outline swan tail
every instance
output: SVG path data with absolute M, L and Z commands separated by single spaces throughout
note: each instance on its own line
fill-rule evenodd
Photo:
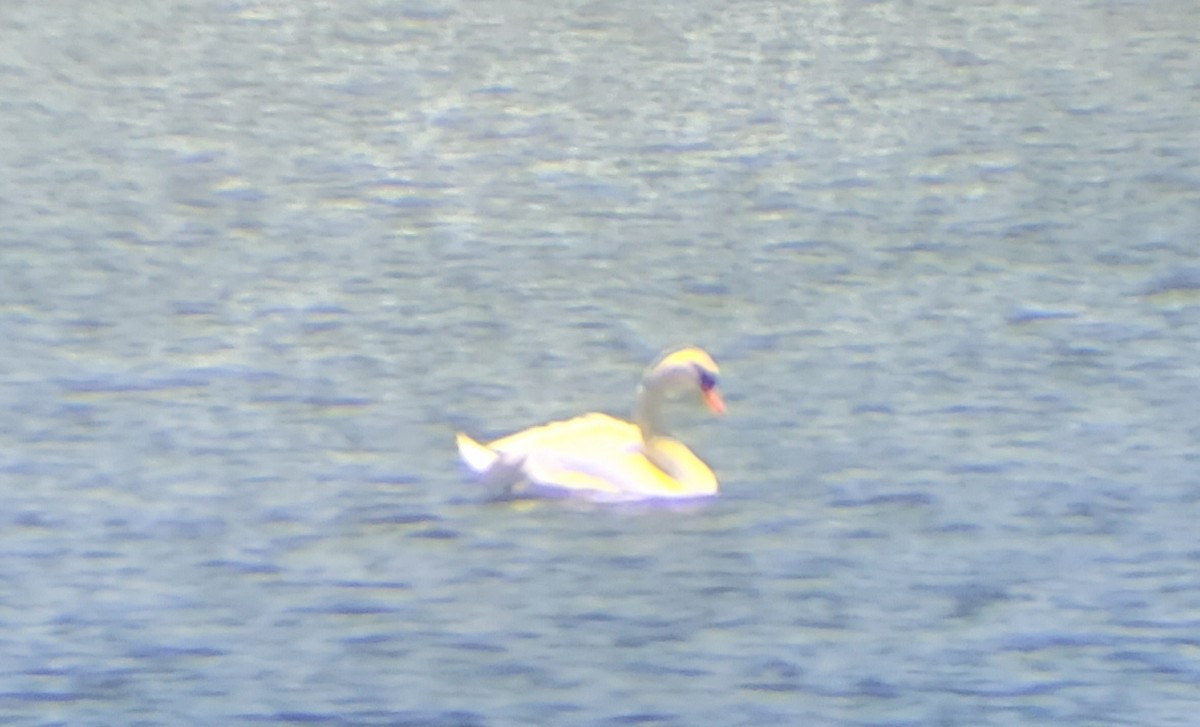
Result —
M 508 456 L 496 450 L 479 443 L 465 434 L 458 433 L 456 439 L 460 456 L 465 465 L 486 485 L 503 489 L 511 489 L 524 479 L 523 467 L 525 458 Z
M 461 458 L 468 468 L 477 474 L 483 474 L 489 471 L 500 459 L 499 453 L 477 442 L 467 435 L 459 432 L 456 437 L 457 446 Z

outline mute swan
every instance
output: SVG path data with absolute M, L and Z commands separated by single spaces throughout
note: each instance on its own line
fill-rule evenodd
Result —
M 597 501 L 622 501 L 712 496 L 718 492 L 718 482 L 712 470 L 681 442 L 667 435 L 660 409 L 668 393 L 694 386 L 715 415 L 725 413 L 725 404 L 715 387 L 719 367 L 707 353 L 695 346 L 668 351 L 645 371 L 638 389 L 632 423 L 600 413 L 589 413 L 575 418 L 526 429 L 484 445 L 459 432 L 456 443 L 464 464 L 485 482 L 512 491 L 527 491 L 531 494 L 569 495 Z

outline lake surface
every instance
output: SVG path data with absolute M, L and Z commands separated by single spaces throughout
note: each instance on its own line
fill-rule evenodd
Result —
M 5 3 L 0 19 L 0 303 L 0 724 L 803 725 L 1193 725 L 1200 710 L 1200 414 L 1200 5 L 1189 1 L 687 3 L 167 2 Z M 724 491 L 715 502 L 667 509 L 488 499 L 457 467 L 454 431 L 485 438 L 587 410 L 627 413 L 641 369 L 665 346 L 703 344 L 721 364 L 729 415 L 714 421 L 682 401 L 670 414 L 679 434 L 717 471 Z

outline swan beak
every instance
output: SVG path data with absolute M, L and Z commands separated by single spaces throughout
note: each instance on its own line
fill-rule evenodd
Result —
M 706 403 L 713 414 L 720 415 L 724 414 L 726 410 L 726 406 L 722 398 L 715 388 L 710 388 L 702 391 L 702 395 Z

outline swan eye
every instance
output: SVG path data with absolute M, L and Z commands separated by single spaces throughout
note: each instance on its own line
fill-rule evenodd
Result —
M 699 380 L 700 388 L 704 391 L 708 391 L 712 389 L 716 386 L 716 378 L 708 372 L 700 371 Z

